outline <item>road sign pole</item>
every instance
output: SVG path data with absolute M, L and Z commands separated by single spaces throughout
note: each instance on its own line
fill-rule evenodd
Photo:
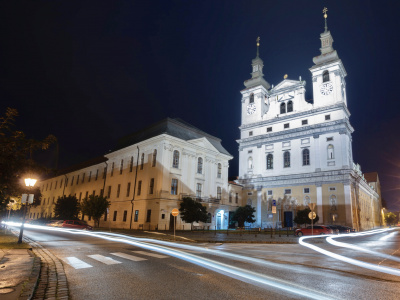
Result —
M 174 208 L 171 213 L 174 218 L 174 242 L 176 237 L 175 235 L 176 229 L 176 217 L 178 216 L 179 212 L 180 211 L 176 208 Z
M 176 216 L 174 216 L 174 242 L 176 238 L 175 234 L 176 228 Z

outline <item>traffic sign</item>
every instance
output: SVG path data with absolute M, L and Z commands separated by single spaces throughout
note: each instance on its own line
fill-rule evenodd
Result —
M 171 213 L 174 217 L 178 216 L 179 214 L 179 210 L 176 208 L 174 208 Z
M 272 206 L 276 206 L 276 200 L 272 200 Z
M 272 206 L 272 213 L 275 214 L 276 214 L 276 206 Z
M 316 204 L 314 203 L 309 203 L 308 205 L 311 210 L 313 211 L 315 208 Z
M 316 217 L 316 213 L 314 212 L 310 212 L 308 215 L 309 218 L 311 219 L 315 219 Z

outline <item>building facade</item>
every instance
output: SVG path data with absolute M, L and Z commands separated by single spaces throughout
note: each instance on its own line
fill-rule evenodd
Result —
M 200 225 L 225 230 L 229 225 L 229 216 L 242 202 L 240 185 L 228 183 L 228 171 L 229 161 L 233 157 L 221 146 L 221 140 L 202 131 L 179 119 L 166 119 L 120 140 L 115 150 L 100 158 L 75 167 L 58 176 L 39 182 L 42 194 L 42 200 L 40 205 L 30 210 L 29 217 L 33 219 L 42 217 L 49 218 L 53 215 L 54 206 L 58 198 L 64 195 L 75 195 L 80 201 L 90 195 L 105 195 L 111 202 L 108 215 L 104 215 L 100 222 L 101 227 L 109 227 L 140 229 L 171 229 L 173 225 L 172 209 L 179 208 L 179 204 L 183 197 L 189 196 L 206 206 L 209 218 L 207 223 Z M 176 221 L 177 229 L 190 229 L 190 224 L 186 224 L 178 217 Z M 87 222 L 92 223 L 87 217 L 82 216 Z
M 353 162 L 352 147 L 352 134 L 354 130 L 350 123 L 350 113 L 347 106 L 346 85 L 346 71 L 337 51 L 333 49 L 333 37 L 325 24 L 325 31 L 320 35 L 321 43 L 321 54 L 313 58 L 314 65 L 310 69 L 312 79 L 313 101 L 306 101 L 305 96 L 306 82 L 300 78 L 296 80 L 288 79 L 286 74 L 283 80 L 275 86 L 271 86 L 263 77 L 263 62 L 259 55 L 259 44 L 257 44 L 257 56 L 252 61 L 252 77 L 244 82 L 245 88 L 242 92 L 242 112 L 239 145 L 239 183 L 243 185 L 245 202 L 256 208 L 257 219 L 256 226 L 267 227 L 292 227 L 297 210 L 304 208 L 313 203 L 321 224 L 339 224 L 346 225 L 359 229 L 368 229 L 377 226 L 376 206 L 380 199 L 378 194 L 366 181 L 359 166 Z

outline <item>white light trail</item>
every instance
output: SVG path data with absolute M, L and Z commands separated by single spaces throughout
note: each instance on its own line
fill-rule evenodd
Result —
M 72 229 L 52 228 L 44 226 L 32 225 L 27 224 L 29 228 L 33 228 L 42 229 L 50 231 L 59 231 L 68 232 L 72 234 L 87 235 L 112 241 L 125 243 L 172 256 L 200 266 L 245 282 L 251 281 L 260 284 L 276 288 L 296 295 L 313 299 L 337 299 L 332 296 L 319 291 L 316 291 L 297 284 L 255 272 L 232 266 L 213 260 L 201 257 L 175 249 L 171 249 L 163 246 L 154 245 L 141 241 L 137 238 L 123 235 L 106 233 L 96 233 Z M 10 224 L 12 223 L 2 222 L 11 226 L 17 226 L 16 223 Z
M 308 239 L 317 238 L 321 238 L 321 236 L 309 236 L 307 237 L 301 237 L 299 241 L 300 244 L 311 249 L 328 256 L 354 265 L 368 269 L 384 273 L 393 275 L 400 276 L 400 269 L 390 268 L 392 267 L 386 267 L 365 262 L 343 256 L 326 250 L 311 244 L 305 242 L 304 240 Z M 338 242 L 333 240 L 333 238 L 337 238 L 353 236 L 361 236 L 380 233 L 391 230 L 393 229 L 379 229 L 360 233 L 354 233 L 337 236 L 331 236 L 333 235 L 326 236 L 322 236 L 330 243 L 337 246 L 344 247 L 360 251 L 366 252 L 371 254 L 378 255 L 376 252 L 365 249 L 354 245 Z M 379 254 L 379 256 L 386 257 L 386 254 Z M 392 258 L 386 258 L 388 259 L 397 260 Z

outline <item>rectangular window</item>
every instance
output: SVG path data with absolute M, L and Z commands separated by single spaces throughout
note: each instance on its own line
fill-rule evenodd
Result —
M 177 195 L 178 180 L 176 179 L 172 179 L 171 184 L 171 194 L 173 195 Z
M 104 190 L 102 189 L 100 189 L 100 195 L 102 198 L 104 194 Z
M 108 189 L 107 198 L 110 199 L 111 195 L 111 186 L 109 186 Z
M 229 193 L 229 203 L 232 203 L 232 195 L 233 194 Z
M 88 196 L 88 191 L 86 191 L 85 197 L 87 200 Z
M 249 136 L 253 136 L 253 131 L 250 131 L 249 134 Z
M 308 120 L 302 120 L 302 125 L 307 125 L 308 124 Z
M 162 214 L 161 217 L 163 219 L 165 219 L 165 214 Z
M 134 222 L 138 222 L 138 220 L 139 210 L 135 210 L 134 221 Z
M 252 152 L 252 150 L 248 150 L 248 154 L 251 154 Z
M 122 185 L 118 184 L 117 191 L 117 198 L 119 198 L 120 194 L 120 190 L 121 186 Z
M 151 222 L 151 210 L 149 210 L 151 209 L 147 210 L 146 222 Z
M 221 191 L 222 191 L 221 187 L 217 187 L 217 199 L 221 200 L 219 199 L 221 199 L 221 193 L 222 195 Z
M 52 188 L 52 181 L 50 185 L 50 191 Z
M 238 204 L 238 193 L 236 193 L 235 196 L 235 203 Z
M 107 171 L 107 167 L 105 167 L 103 171 L 103 179 L 107 178 L 106 177 Z
M 249 192 L 247 193 L 249 196 L 253 194 L 252 192 Z
M 83 192 L 80 192 L 79 197 L 79 201 L 81 201 L 82 193 Z
M 95 195 L 95 190 L 93 190 L 93 194 L 92 192 L 93 198 Z
M 330 187 L 329 190 L 332 191 L 336 191 L 336 187 Z
M 330 120 L 331 119 L 330 115 L 325 115 L 325 120 Z
M 107 210 L 104 215 L 104 221 L 108 221 L 107 220 L 108 215 Z
M 46 185 L 46 192 L 48 189 L 48 182 Z
M 154 178 L 151 178 L 150 183 L 149 190 L 149 194 L 153 194 L 154 190 Z
M 272 132 L 272 127 L 267 127 L 267 132 Z
M 85 175 L 87 173 L 83 173 L 82 179 L 82 183 L 84 183 Z
M 133 156 L 131 157 L 130 166 L 130 172 L 132 172 L 133 168 Z
M 329 141 L 333 141 L 333 137 L 329 137 L 325 140 Z
M 122 174 L 123 168 L 123 159 L 121 159 L 120 168 L 120 176 Z
M 138 184 L 138 189 L 137 194 L 138 196 L 142 193 L 141 192 L 142 181 L 139 181 Z
M 127 210 L 125 210 L 123 216 L 123 222 L 126 222 L 127 218 Z
M 97 181 L 98 177 L 99 170 L 98 169 L 96 170 L 95 181 Z
M 91 181 L 92 171 L 89 172 L 88 182 L 90 182 Z
M 78 174 L 76 183 L 78 186 L 79 182 L 79 179 L 80 175 L 79 176 Z
M 112 177 L 113 176 L 114 168 L 114 163 L 113 161 L 111 169 L 111 173 L 110 176 Z
M 269 195 L 273 195 L 273 191 L 272 190 L 268 190 L 267 194 Z
M 113 220 L 114 221 L 116 221 L 117 217 L 117 211 L 114 211 Z
M 90 216 L 89 216 L 88 219 L 90 222 L 92 217 Z
M 284 129 L 288 129 L 289 127 L 289 123 L 285 123 L 284 125 Z
M 197 183 L 196 193 L 196 197 L 199 198 L 201 198 L 202 189 L 202 185 L 199 183 Z
M 129 197 L 131 185 L 130 181 L 127 186 L 127 192 L 126 196 Z
M 71 186 L 73 186 L 74 181 L 74 177 L 73 175 L 71 182 Z M 47 188 L 46 186 L 46 190 L 47 192 Z
M 304 188 L 304 193 L 307 194 L 310 192 L 309 189 L 310 188 Z
M 57 189 L 57 185 L 58 181 L 56 181 L 55 184 L 55 189 Z
M 285 195 L 290 194 L 291 194 L 291 189 L 285 189 L 284 193 Z

